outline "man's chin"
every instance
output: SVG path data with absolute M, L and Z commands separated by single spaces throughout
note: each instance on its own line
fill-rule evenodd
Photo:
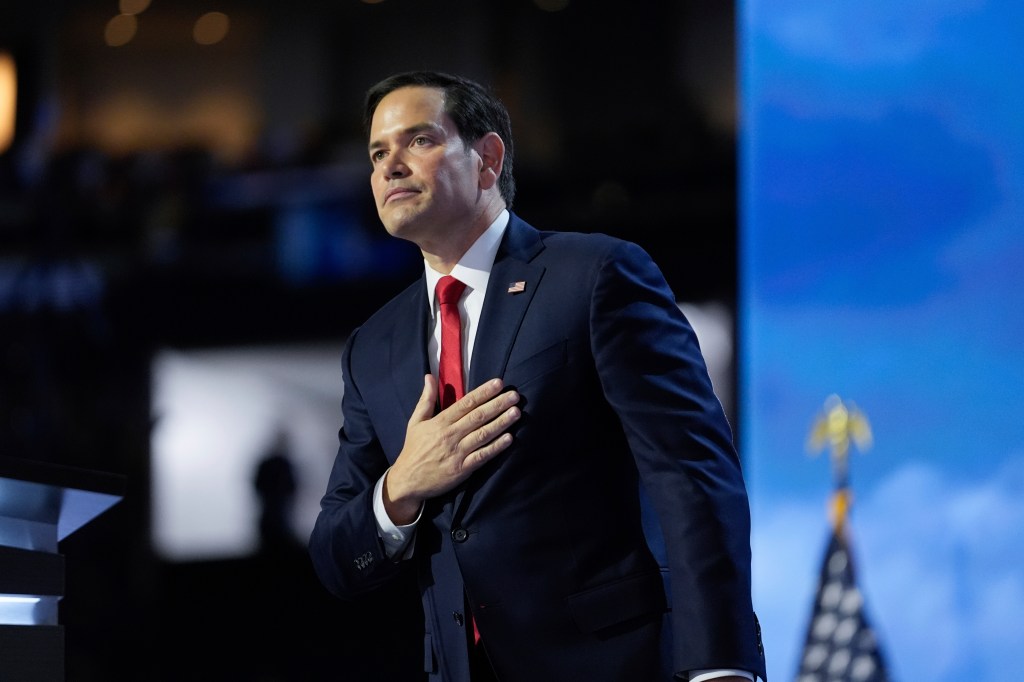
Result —
M 416 231 L 415 226 L 415 221 L 408 216 L 404 216 L 400 218 L 396 218 L 393 216 L 387 220 L 382 219 L 382 223 L 390 236 L 401 239 L 412 240 Z

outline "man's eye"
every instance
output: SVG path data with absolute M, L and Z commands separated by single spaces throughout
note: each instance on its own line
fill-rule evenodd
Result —
M 386 154 L 382 151 L 378 150 L 371 154 L 371 162 L 377 162 L 383 159 Z
M 412 140 L 415 146 L 424 146 L 429 143 L 429 139 L 424 136 L 418 136 Z

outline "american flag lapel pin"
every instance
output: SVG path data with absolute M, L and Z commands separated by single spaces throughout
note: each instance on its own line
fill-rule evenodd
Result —
M 526 283 L 525 281 L 516 281 L 511 283 L 510 284 L 506 293 L 513 294 L 522 293 L 525 289 Z

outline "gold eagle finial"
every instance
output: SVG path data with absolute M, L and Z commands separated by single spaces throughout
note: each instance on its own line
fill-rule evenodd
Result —
M 835 489 L 832 501 L 833 522 L 838 530 L 845 522 L 851 503 L 851 495 L 849 488 L 848 458 L 851 442 L 863 452 L 871 447 L 873 440 L 870 424 L 866 416 L 851 401 L 847 407 L 836 393 L 826 397 L 824 407 L 815 420 L 807 439 L 807 449 L 814 456 L 827 447 L 831 450 L 835 479 Z

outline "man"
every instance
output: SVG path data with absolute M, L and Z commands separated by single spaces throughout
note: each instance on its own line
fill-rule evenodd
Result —
M 728 424 L 710 381 L 695 335 L 658 268 L 639 246 L 603 235 L 538 231 L 514 214 L 513 139 L 506 109 L 482 85 L 434 71 L 393 75 L 371 88 L 365 100 L 372 188 L 380 218 L 390 235 L 415 242 L 425 259 L 424 275 L 351 334 L 343 354 L 343 425 L 338 453 L 308 546 L 317 573 L 327 589 L 343 599 L 366 593 L 394 579 L 407 561 L 416 567 L 425 617 L 425 668 L 431 680 L 525 682 L 640 682 L 677 679 L 735 681 L 766 677 L 759 630 L 751 605 L 748 498 Z M 434 286 L 446 274 L 467 285 L 459 300 L 464 387 L 456 380 L 452 398 L 438 382 L 439 357 L 445 353 Z M 655 518 L 662 531 L 644 535 L 645 519 Z

